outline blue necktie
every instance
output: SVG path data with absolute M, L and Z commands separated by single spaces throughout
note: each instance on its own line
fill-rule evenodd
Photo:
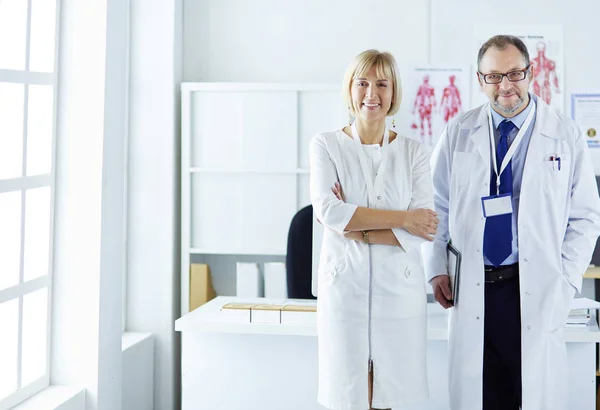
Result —
M 486 222 L 484 236 L 484 254 L 491 263 L 495 266 L 499 266 L 512 252 L 512 214 L 505 214 L 485 218 Z M 500 134 L 500 138 L 497 148 L 496 155 L 498 170 L 500 169 L 502 162 L 508 150 L 508 136 L 515 126 L 511 121 L 506 120 L 501 122 L 499 126 Z M 511 170 L 512 159 L 507 165 L 500 177 L 500 194 L 511 193 L 513 189 L 512 168 Z M 492 169 L 490 188 L 490 195 L 496 195 L 496 174 Z

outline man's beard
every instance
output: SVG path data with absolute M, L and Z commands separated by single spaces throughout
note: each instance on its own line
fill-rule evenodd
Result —
M 493 100 L 492 104 L 495 109 L 500 112 L 508 115 L 513 114 L 521 108 L 525 101 L 521 96 L 521 95 L 515 92 L 514 94 L 518 97 L 517 101 L 512 105 L 508 107 L 498 102 L 499 95 Z

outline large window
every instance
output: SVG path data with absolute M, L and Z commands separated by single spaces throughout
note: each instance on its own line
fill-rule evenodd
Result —
M 56 115 L 56 73 L 58 0 L 0 0 L 0 410 L 8 409 L 47 386 L 49 381 L 50 301 L 52 278 L 51 269 L 53 228 L 55 119 Z

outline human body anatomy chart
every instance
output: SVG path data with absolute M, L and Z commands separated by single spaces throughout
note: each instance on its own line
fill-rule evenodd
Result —
M 409 71 L 407 78 L 403 85 L 405 103 L 409 108 L 411 116 L 410 127 L 410 137 L 434 147 L 446 123 L 454 117 L 465 110 L 469 109 L 469 77 L 471 73 L 469 67 L 416 67 Z

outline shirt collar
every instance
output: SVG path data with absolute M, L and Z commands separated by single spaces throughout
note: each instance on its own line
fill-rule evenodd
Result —
M 509 120 L 514 123 L 517 128 L 520 129 L 525 121 L 533 105 L 532 102 L 533 96 L 529 93 L 529 101 L 528 105 L 525 110 L 520 113 L 514 117 L 510 118 Z M 497 129 L 500 123 L 507 118 L 496 112 L 495 110 L 491 109 L 492 116 L 494 128 Z

